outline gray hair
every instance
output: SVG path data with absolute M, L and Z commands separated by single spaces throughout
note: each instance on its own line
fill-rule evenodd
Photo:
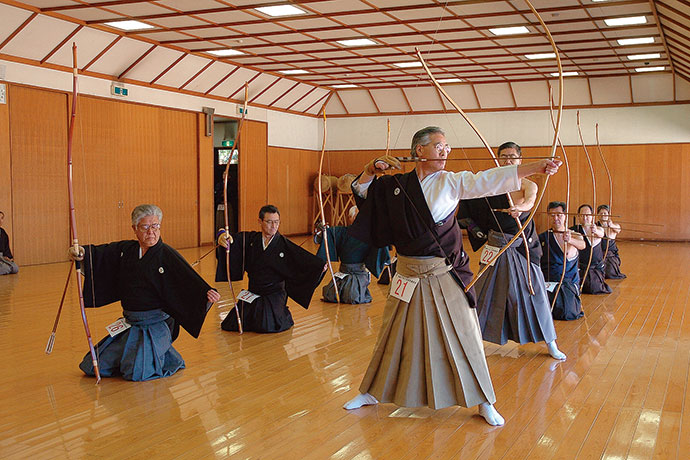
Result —
M 158 206 L 150 204 L 142 204 L 135 207 L 131 214 L 132 225 L 137 226 L 141 219 L 147 216 L 157 216 L 160 222 L 163 218 L 162 210 Z
M 445 136 L 445 132 L 441 128 L 434 126 L 430 126 L 417 131 L 414 135 L 412 139 L 411 148 L 410 153 L 412 157 L 416 157 L 416 147 L 419 145 L 425 146 L 431 142 L 430 135 L 438 133 Z

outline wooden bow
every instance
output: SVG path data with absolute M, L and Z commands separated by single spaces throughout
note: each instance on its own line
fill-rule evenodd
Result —
M 562 65 L 558 49 L 548 28 L 542 18 L 529 0 L 524 0 L 540 23 L 551 45 L 556 57 L 559 77 L 559 96 L 558 113 L 551 150 L 550 159 L 555 158 L 560 131 L 563 108 L 563 76 Z M 496 259 L 502 255 L 521 235 L 518 232 L 499 252 L 494 255 L 493 259 L 486 264 L 475 276 L 470 283 L 465 287 L 466 293 L 486 271 Z M 528 217 L 523 224 L 523 227 L 527 227 L 534 217 L 544 196 L 549 180 L 548 174 L 545 179 L 544 184 L 540 192 L 533 208 Z M 441 90 L 436 81 L 432 78 L 436 86 Z M 443 91 L 441 91 L 447 99 L 448 95 Z M 469 123 L 472 127 L 477 131 L 473 124 Z
M 74 202 L 73 177 L 73 159 L 72 155 L 74 132 L 76 121 L 76 111 L 78 95 L 78 76 L 77 53 L 76 43 L 73 43 L 72 51 L 73 63 L 73 79 L 72 102 L 68 135 L 67 156 L 67 172 L 70 226 L 71 245 L 78 255 L 80 248 L 77 233 L 76 212 Z M 97 385 L 101 380 L 98 362 L 98 357 L 93 342 L 86 314 L 82 287 L 83 281 L 83 275 L 72 261 L 71 267 L 74 267 L 76 272 L 77 286 L 81 315 L 90 352 Z M 57 325 L 65 296 L 64 292 L 53 330 L 46 349 L 46 353 L 51 353 L 54 342 Z M 65 293 L 69 282 L 69 275 L 65 287 Z
M 592 182 L 592 187 L 593 203 L 592 214 L 596 206 L 596 184 L 595 175 L 592 162 L 585 143 L 582 133 L 580 121 L 580 113 L 578 110 L 577 115 L 577 124 L 578 132 L 584 152 L 586 156 L 590 170 Z M 582 290 L 584 287 L 586 278 L 587 278 L 592 259 L 594 248 L 591 240 L 587 237 L 585 229 L 585 238 L 589 239 L 590 246 L 590 250 L 589 259 L 586 270 L 584 272 L 582 281 L 580 289 Z
M 323 162 L 326 148 L 327 128 L 327 123 L 325 110 L 323 110 L 323 121 L 324 125 L 322 147 L 319 166 L 318 177 L 319 184 L 318 191 L 318 199 L 321 221 L 323 237 L 323 243 L 325 247 L 327 265 L 331 274 L 335 292 L 337 303 L 340 303 L 340 297 L 336 277 L 331 262 L 328 241 L 328 226 L 326 222 L 321 186 L 321 180 L 323 169 Z
M 570 173 L 569 164 L 566 152 L 560 137 L 559 137 L 558 142 L 562 152 L 566 168 L 567 177 L 566 180 L 566 209 L 564 210 L 566 214 L 565 220 L 567 224 L 567 216 L 569 212 L 570 196 Z M 558 294 L 562 286 L 565 276 L 568 259 L 567 260 L 568 244 L 564 238 L 563 257 L 563 265 L 562 274 L 555 290 L 551 306 L 551 312 L 554 309 Z M 551 122 L 555 130 L 555 121 L 553 116 L 552 93 L 550 87 L 549 96 L 549 110 Z
M 604 156 L 600 145 L 599 138 L 599 126 L 597 122 L 595 125 L 595 134 L 597 149 L 604 166 L 605 170 L 607 174 L 609 185 L 609 206 L 608 210 L 609 214 L 609 222 L 611 221 L 612 207 L 613 186 L 612 181 L 612 177 Z M 603 258 L 605 263 L 610 246 L 610 242 L 607 242 L 606 249 Z
M 223 177 L 224 218 L 225 227 L 224 228 L 226 237 L 230 238 L 228 203 L 228 183 L 229 169 L 232 157 L 232 153 L 235 149 L 239 149 L 239 142 L 243 124 L 246 118 L 248 98 L 248 83 L 245 81 L 244 101 L 244 105 L 241 118 L 238 124 L 237 135 L 233 144 L 230 156 L 227 162 Z M 226 242 L 226 271 L 227 279 L 233 300 L 234 304 L 234 309 L 237 317 L 239 334 L 243 334 L 243 328 L 240 316 L 237 298 L 232 284 L 230 264 L 230 242 L 228 238 Z M 244 240 L 243 242 L 243 251 L 244 249 Z

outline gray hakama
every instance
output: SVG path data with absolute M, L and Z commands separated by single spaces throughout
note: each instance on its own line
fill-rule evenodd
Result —
M 426 406 L 435 409 L 456 405 L 470 407 L 486 402 L 493 404 L 496 400 L 485 356 L 476 313 L 470 306 L 462 288 L 452 276 L 443 258 L 436 257 L 418 258 L 398 255 L 398 272 L 403 276 L 420 278 L 408 304 L 389 295 L 383 315 L 383 321 L 374 350 L 373 356 L 360 387 L 360 393 L 370 393 L 381 402 L 392 402 L 399 406 L 410 407 Z
M 366 268 L 364 263 L 341 263 L 338 271 L 346 276 L 337 279 L 340 303 L 357 304 L 369 303 L 373 300 L 369 288 L 371 274 Z M 337 302 L 333 280 L 322 288 L 323 300 L 327 302 Z
M 347 227 L 342 226 L 328 227 L 328 246 L 331 262 L 340 261 L 340 272 L 347 276 L 337 279 L 340 303 L 356 304 L 371 303 L 372 297 L 368 288 L 371 278 L 370 273 L 377 277 L 380 275 L 386 264 L 390 263 L 390 256 L 387 248 L 375 248 L 347 234 Z M 323 300 L 327 302 L 338 302 L 332 280 L 322 288 Z M 323 241 L 322 235 L 316 235 L 314 241 L 320 245 L 316 255 L 326 262 L 326 246 Z
M 106 377 L 122 376 L 125 380 L 138 381 L 145 381 L 169 376 L 186 367 L 181 355 L 173 347 L 171 334 L 173 321 L 171 317 L 159 309 L 145 311 L 123 311 L 124 318 L 132 326 L 114 337 L 107 336 L 96 345 L 99 357 L 99 368 L 101 376 Z M 95 376 L 90 353 L 86 353 L 79 367 L 86 375 Z
M 484 340 L 502 345 L 511 340 L 521 344 L 544 341 L 549 343 L 557 339 L 543 275 L 539 266 L 531 262 L 528 269 L 526 258 L 516 249 L 525 242 L 519 237 L 495 262 L 476 283 L 476 290 L 478 294 L 477 307 L 479 319 Z M 490 230 L 487 244 L 501 248 L 513 237 L 509 234 L 503 234 Z M 527 270 L 530 272 L 535 295 L 530 295 L 527 284 Z

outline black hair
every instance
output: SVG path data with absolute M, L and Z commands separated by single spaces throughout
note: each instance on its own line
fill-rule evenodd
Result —
M 565 211 L 566 209 L 566 203 L 559 201 L 553 201 L 549 203 L 547 207 L 547 211 L 560 207 Z
M 519 156 L 520 157 L 522 157 L 521 148 L 519 145 L 514 142 L 510 141 L 509 141 L 500 145 L 498 149 L 498 155 L 500 156 L 501 151 L 512 148 L 513 149 L 515 149 Z
M 265 205 L 260 209 L 259 214 L 259 219 L 262 221 L 266 213 L 275 213 L 279 215 L 280 217 L 280 213 L 277 207 L 273 205 Z

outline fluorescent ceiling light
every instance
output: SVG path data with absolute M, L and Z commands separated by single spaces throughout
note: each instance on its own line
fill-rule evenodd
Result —
M 458 78 L 449 78 L 445 79 L 438 79 L 437 82 L 440 83 L 453 83 L 462 82 L 462 79 Z
M 292 69 L 288 70 L 281 70 L 280 73 L 287 75 L 307 74 L 308 72 L 307 70 L 299 69 Z
M 640 60 L 653 59 L 657 59 L 661 57 L 660 53 L 651 53 L 647 54 L 643 54 L 629 55 L 626 57 L 630 60 Z
M 122 21 L 105 22 L 104 24 L 112 27 L 127 31 L 140 30 L 151 29 L 155 26 L 138 21 L 132 20 L 124 20 Z
M 206 52 L 208 53 L 217 56 L 222 56 L 220 57 L 229 56 L 233 56 L 246 54 L 243 52 L 238 50 L 230 49 L 219 49 L 217 50 L 211 50 Z
M 513 27 L 491 28 L 488 30 L 493 34 L 498 36 L 505 35 L 523 34 L 530 33 L 526 26 L 515 26 Z
M 353 88 L 357 87 L 357 85 L 351 84 L 337 84 L 339 85 L 334 85 L 331 87 L 338 89 Z
M 628 25 L 645 24 L 647 21 L 645 16 L 637 16 L 633 17 L 613 18 L 604 19 L 605 24 L 608 26 L 621 26 Z
M 537 54 L 527 54 L 524 56 L 528 59 L 534 60 L 541 59 L 555 59 L 557 54 L 553 53 L 539 53 Z
M 654 43 L 654 38 L 652 37 L 641 37 L 637 38 L 619 39 L 618 40 L 618 44 L 623 46 L 627 45 L 631 45 L 646 44 Z
M 638 72 L 646 72 L 661 71 L 665 70 L 665 67 L 663 66 L 659 66 L 655 67 L 639 67 L 635 68 L 635 71 Z
M 578 72 L 576 71 L 567 71 L 562 73 L 563 77 L 576 76 L 578 75 Z M 556 77 L 560 76 L 558 72 L 554 72 L 550 74 L 552 75 L 550 76 Z
M 412 61 L 408 62 L 404 62 L 396 63 L 392 64 L 400 68 L 405 68 L 422 67 L 422 63 L 417 61 Z
M 305 11 L 292 5 L 286 4 L 282 5 L 277 5 L 271 6 L 254 8 L 258 11 L 266 15 L 273 17 L 291 16 L 298 15 L 306 14 Z
M 351 47 L 363 46 L 372 45 L 376 45 L 377 43 L 371 39 L 365 38 L 358 39 L 354 39 L 340 40 L 336 42 L 344 46 Z

